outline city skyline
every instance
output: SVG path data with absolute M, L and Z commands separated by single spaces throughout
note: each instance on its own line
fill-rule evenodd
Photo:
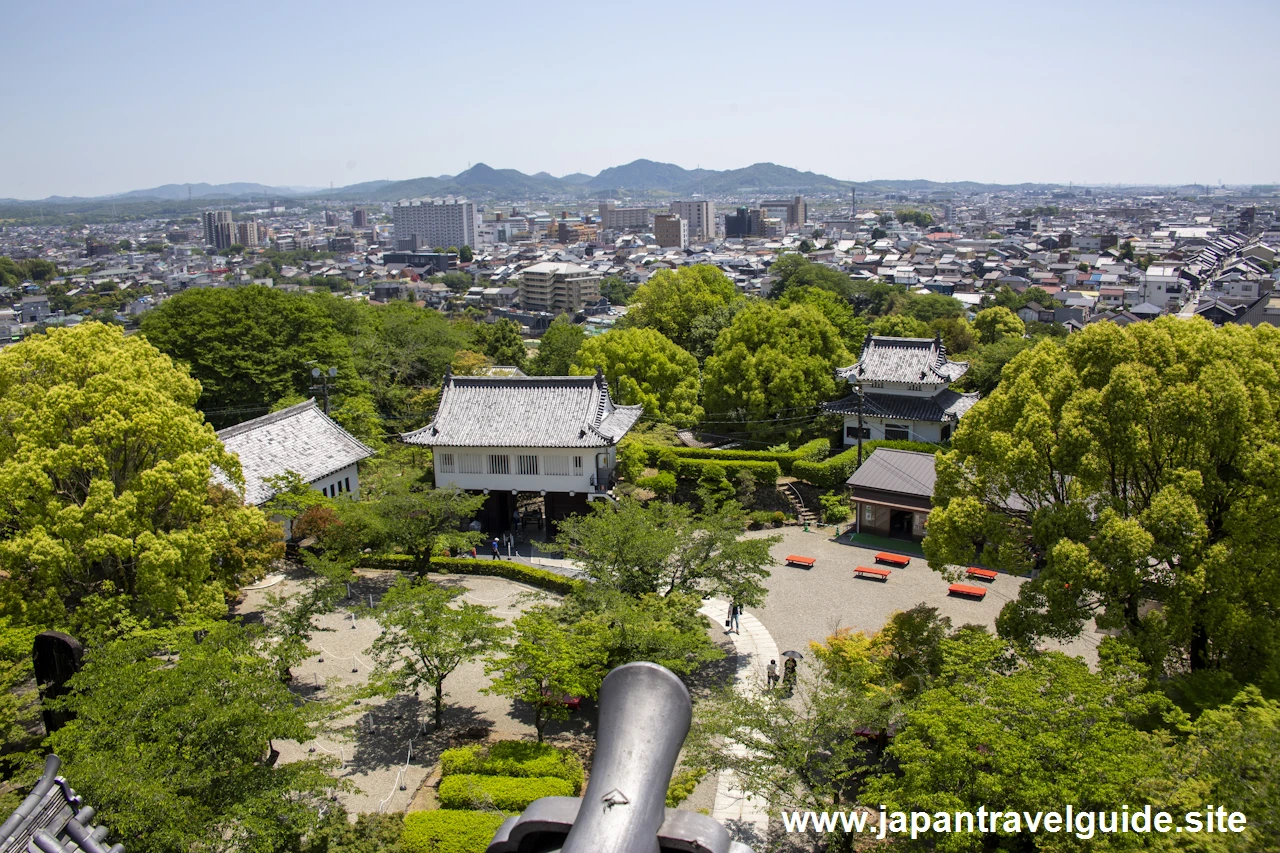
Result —
M 8 92 L 11 131 L 0 142 L 0 198 L 97 197 L 170 183 L 256 181 L 271 185 L 321 187 L 459 173 L 478 161 L 531 174 L 593 173 L 640 158 L 719 170 L 769 161 L 852 181 L 887 179 L 1102 185 L 1268 184 L 1280 181 L 1273 143 L 1280 117 L 1266 109 L 1267 52 L 1243 50 L 1228 36 L 1205 35 L 1203 12 L 1190 3 L 1084 3 L 1041 9 L 990 1 L 973 8 L 922 2 L 908 9 L 818 2 L 791 16 L 751 0 L 729 9 L 654 2 L 643 11 L 573 4 L 533 8 L 499 2 L 478 14 L 451 4 L 390 2 L 370 16 L 326 0 L 317 3 L 227 4 L 212 16 L 207 8 L 135 3 L 119 9 L 74 3 L 30 4 L 11 10 L 12 31 L 51 35 L 19 40 L 0 60 L 8 79 L 23 81 Z M 1280 24 L 1280 7 L 1256 0 L 1238 0 L 1215 7 L 1214 17 L 1266 32 Z M 663 38 L 639 45 L 622 37 L 649 20 Z M 401 47 L 405 33 L 421 33 L 431 50 Z M 219 68 L 235 74 L 236 87 L 217 85 Z

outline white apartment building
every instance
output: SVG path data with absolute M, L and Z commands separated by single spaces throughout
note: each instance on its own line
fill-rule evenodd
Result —
M 393 206 L 394 236 L 398 240 L 412 236 L 418 237 L 421 245 L 446 248 L 468 246 L 475 247 L 479 245 L 476 228 L 476 211 L 474 202 L 450 196 L 443 198 L 424 198 L 400 201 Z
M 716 235 L 716 214 L 714 202 L 703 200 L 701 201 L 675 201 L 670 204 L 670 213 L 678 216 L 688 223 L 689 238 L 698 241 L 709 241 L 714 239 Z
M 576 312 L 588 303 L 596 303 L 599 299 L 599 286 L 602 279 L 598 273 L 576 264 L 563 262 L 540 262 L 527 268 L 521 273 L 519 285 L 521 306 L 526 310 L 557 313 Z

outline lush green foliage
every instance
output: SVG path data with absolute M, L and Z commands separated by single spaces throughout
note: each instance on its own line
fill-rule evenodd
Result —
M 781 451 L 767 450 L 762 451 L 733 449 L 727 450 L 682 447 L 664 448 L 656 445 L 638 444 L 645 454 L 647 464 L 656 466 L 664 450 L 677 460 L 704 460 L 713 461 L 726 466 L 726 471 L 732 462 L 776 462 L 782 475 L 791 475 L 793 463 L 801 460 L 813 462 L 823 459 L 830 451 L 830 442 L 823 437 L 809 441 L 792 450 Z
M 448 548 L 468 549 L 483 540 L 483 534 L 462 530 L 463 524 L 471 519 L 484 503 L 484 495 L 472 495 L 455 489 L 433 489 L 424 479 L 407 476 L 383 478 L 379 483 L 370 482 L 362 488 L 360 501 L 339 501 L 335 504 L 340 522 L 326 529 L 320 542 L 324 547 L 353 560 L 359 559 L 365 548 L 375 551 L 398 550 L 412 557 L 413 567 L 426 572 L 433 556 Z
M 118 328 L 88 323 L 35 336 L 0 353 L 0 468 L 0 571 L 0 605 L 7 614 L 34 624 L 69 625 L 76 607 L 123 597 L 125 611 L 144 619 L 213 618 L 225 613 L 223 591 L 265 568 L 279 552 L 278 531 L 257 509 L 242 507 L 232 493 L 209 485 L 214 467 L 238 479 L 239 462 L 223 450 L 213 431 L 193 407 L 199 386 L 141 337 L 125 337 Z
M 989 345 L 997 343 L 1009 338 L 1022 338 L 1026 327 L 1011 309 L 1000 306 L 994 306 L 978 312 L 974 320 L 973 326 L 980 344 Z
M 547 744 L 503 739 L 488 746 L 476 745 L 444 750 L 440 759 L 442 777 L 460 774 L 470 774 L 490 776 L 560 778 L 573 785 L 573 796 L 579 795 L 585 779 L 585 772 L 581 761 L 572 751 Z
M 850 360 L 837 329 L 811 305 L 797 304 L 783 310 L 770 303 L 758 302 L 741 311 L 717 340 L 714 354 L 707 361 L 704 373 L 705 402 L 713 421 L 728 422 L 753 436 L 778 438 L 800 433 L 801 426 L 818 404 L 832 398 L 836 391 L 834 369 Z
M 400 840 L 405 853 L 484 853 L 505 816 L 499 813 L 449 809 L 411 812 L 404 817 L 404 830 Z
M 607 652 L 606 668 L 610 669 L 635 661 L 650 661 L 661 665 L 680 675 L 689 675 L 705 663 L 723 658 L 723 652 L 708 638 L 706 618 L 698 612 L 702 602 L 701 596 L 678 591 L 665 595 L 649 593 L 637 597 L 593 584 L 581 586 L 557 611 L 557 617 L 568 626 L 586 622 L 601 629 L 597 635 Z
M 485 575 L 500 577 L 526 584 L 560 594 L 570 593 L 580 585 L 580 581 L 575 581 L 563 575 L 535 567 L 503 560 L 437 557 L 432 560 L 431 567 L 434 571 L 462 574 Z
M 309 740 L 312 735 L 306 710 L 280 680 L 272 663 L 256 652 L 252 639 L 242 628 L 216 623 L 198 640 L 190 632 L 174 631 L 165 637 L 124 640 L 93 652 L 71 683 L 75 691 L 66 704 L 77 717 L 50 737 L 50 745 L 66 762 L 64 773 L 99 811 L 101 821 L 141 853 L 178 850 L 289 850 L 316 825 L 323 796 L 340 784 L 326 773 L 324 762 L 305 760 L 273 765 L 264 760 L 271 739 Z
M 627 282 L 617 276 L 606 276 L 600 284 L 600 294 L 607 299 L 613 306 L 626 306 L 634 296 L 638 286 Z
M 740 298 L 734 285 L 718 268 L 710 265 L 693 265 L 674 270 L 659 270 L 635 292 L 630 310 L 624 317 L 624 325 L 631 328 L 644 327 L 655 329 L 683 350 L 689 350 L 691 332 L 696 320 L 730 304 Z
M 690 796 L 707 773 L 706 769 L 698 767 L 682 770 L 675 773 L 670 780 L 666 796 L 666 807 L 671 808 L 676 808 Z
M 582 326 L 574 324 L 568 315 L 560 315 L 554 319 L 540 340 L 536 355 L 528 364 L 527 370 L 531 375 L 554 376 L 570 375 L 570 369 L 586 336 Z
M 1077 636 L 1090 618 L 1137 650 L 1153 677 L 1212 670 L 1242 683 L 1256 683 L 1271 696 L 1280 693 L 1280 654 L 1271 617 L 1280 605 L 1280 538 L 1270 525 L 1259 524 L 1280 501 L 1280 338 L 1274 327 L 1222 327 L 1170 319 L 1125 327 L 1098 323 L 1060 343 L 1044 341 L 1010 362 L 996 391 L 967 414 L 953 438 L 953 451 L 938 456 L 938 479 L 925 549 L 933 566 L 968 565 L 975 557 L 975 543 L 984 543 L 982 561 L 1016 571 L 1041 570 L 1000 615 L 1001 634 L 1025 642 Z
M 474 328 L 475 335 L 474 348 L 484 353 L 494 364 L 507 366 L 524 367 L 527 357 L 527 349 L 523 341 L 519 324 L 509 319 L 500 319 L 492 323 L 477 323 Z
M 371 681 L 371 688 L 389 696 L 426 689 L 433 691 L 433 719 L 436 727 L 442 723 L 445 679 L 459 666 L 496 648 L 505 634 L 501 620 L 487 607 L 457 600 L 464 591 L 460 589 L 446 589 L 426 579 L 412 581 L 400 577 L 384 594 L 375 614 L 382 631 L 369 650 L 376 665 Z
M 702 419 L 703 409 L 698 403 L 700 392 L 698 363 L 693 357 L 653 328 L 619 329 L 585 340 L 577 352 L 570 370 L 571 375 L 590 375 L 602 368 L 613 400 L 624 405 L 642 405 L 647 414 L 682 427 L 692 426 Z
M 523 811 L 534 800 L 549 796 L 573 796 L 573 785 L 564 779 L 553 777 L 532 777 L 528 778 L 466 774 L 447 776 L 442 780 L 439 789 L 439 798 L 442 806 L 447 809 L 472 809 L 491 808 L 509 812 Z

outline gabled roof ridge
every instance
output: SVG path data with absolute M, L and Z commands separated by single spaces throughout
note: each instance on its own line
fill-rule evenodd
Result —
M 311 408 L 318 408 L 314 396 L 304 402 L 225 428 L 216 432 L 217 437 L 221 440 L 234 437 L 278 422 L 295 416 Z

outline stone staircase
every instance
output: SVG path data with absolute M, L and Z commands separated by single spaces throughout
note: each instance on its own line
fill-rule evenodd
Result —
M 778 490 L 787 500 L 791 506 L 793 512 L 801 524 L 808 526 L 817 524 L 818 518 L 815 512 L 805 506 L 802 498 L 797 489 L 789 482 L 778 484 Z

